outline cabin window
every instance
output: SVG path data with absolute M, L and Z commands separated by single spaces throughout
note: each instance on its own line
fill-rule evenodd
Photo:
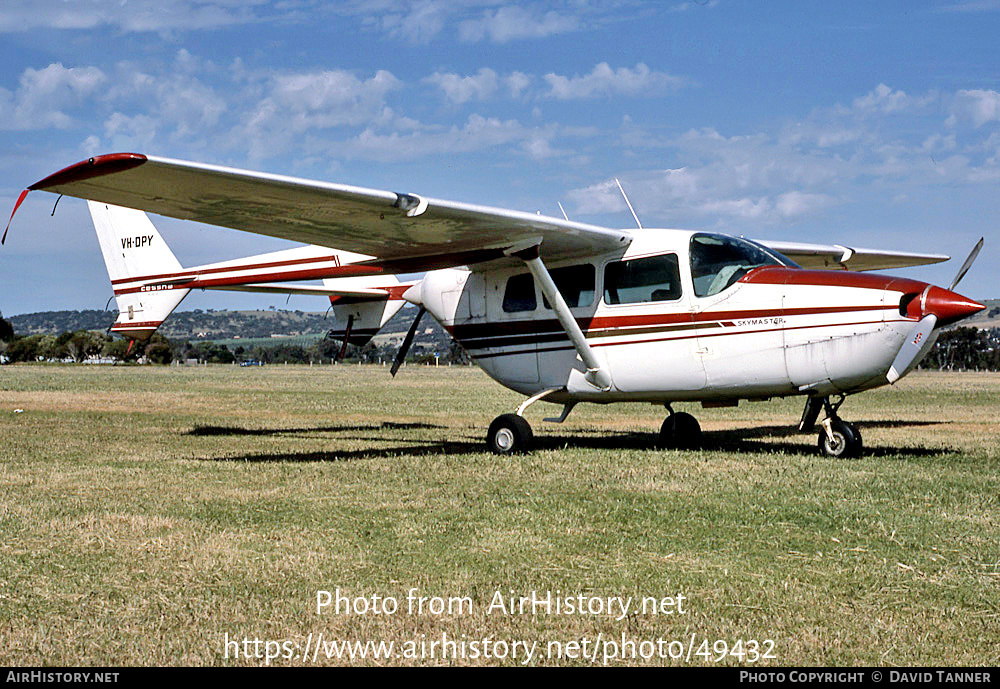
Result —
M 530 273 L 526 273 L 508 278 L 502 304 L 503 311 L 509 313 L 515 312 L 532 311 L 537 308 L 533 277 Z
M 605 269 L 604 286 L 604 300 L 608 305 L 676 300 L 680 298 L 682 294 L 677 254 L 662 255 L 609 263 Z
M 690 259 L 695 294 L 699 297 L 711 296 L 720 292 L 732 285 L 752 269 L 767 265 L 783 265 L 777 257 L 760 245 L 743 239 L 721 235 L 703 234 L 694 234 L 690 242 Z
M 594 265 L 586 264 L 564 267 L 551 270 L 550 275 L 569 308 L 592 306 L 595 292 L 595 277 L 596 271 Z M 546 309 L 552 308 L 543 295 L 543 304 Z

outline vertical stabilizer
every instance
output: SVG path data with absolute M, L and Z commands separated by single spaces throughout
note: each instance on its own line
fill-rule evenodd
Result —
M 87 201 L 118 306 L 119 315 L 111 331 L 137 339 L 147 339 L 180 303 L 190 290 L 165 280 L 161 283 L 150 283 L 158 276 L 165 276 L 182 271 L 181 265 L 144 212 L 92 201 Z

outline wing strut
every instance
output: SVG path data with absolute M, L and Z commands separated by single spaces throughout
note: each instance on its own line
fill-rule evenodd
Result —
M 611 388 L 611 379 L 608 371 L 602 368 L 576 320 L 540 258 L 538 243 L 524 249 L 515 248 L 506 253 L 522 260 L 537 281 L 543 294 L 553 308 L 559 321 L 587 369 L 585 380 L 603 392 Z

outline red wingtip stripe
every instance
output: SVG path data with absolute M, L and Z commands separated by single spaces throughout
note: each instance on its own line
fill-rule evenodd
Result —
M 28 190 L 47 189 L 86 180 L 92 178 L 124 171 L 134 168 L 147 162 L 147 157 L 141 154 L 131 153 L 118 153 L 96 156 L 67 167 L 41 180 L 30 186 Z
M 2 237 L 0 240 L 0 245 L 4 244 L 11 223 L 15 214 L 29 192 L 29 189 L 25 189 L 20 194 L 16 202 Z

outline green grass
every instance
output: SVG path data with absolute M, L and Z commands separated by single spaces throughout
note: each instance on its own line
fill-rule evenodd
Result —
M 897 385 L 848 399 L 841 415 L 860 424 L 868 451 L 858 460 L 830 460 L 814 454 L 815 437 L 793 434 L 800 400 L 745 404 L 735 409 L 702 410 L 687 404 L 706 430 L 707 448 L 695 453 L 651 450 L 664 411 L 649 405 L 580 406 L 562 427 L 541 422 L 557 408 L 539 404 L 528 411 L 540 448 L 531 455 L 500 459 L 484 452 L 483 435 L 490 420 L 521 401 L 474 369 L 406 367 L 394 381 L 382 367 L 110 367 L 19 365 L 0 367 L 0 664 L 244 664 L 223 655 L 223 636 L 302 641 L 312 632 L 332 638 L 403 641 L 441 636 L 563 642 L 586 637 L 653 639 L 774 639 L 778 665 L 974 665 L 1000 662 L 1000 510 L 1000 424 L 1000 374 L 914 374 Z M 689 614 L 664 617 L 505 616 L 484 614 L 493 592 L 558 591 L 568 595 L 687 595 Z M 315 591 L 338 588 L 354 596 L 422 594 L 473 598 L 473 614 L 457 616 L 317 616 Z

